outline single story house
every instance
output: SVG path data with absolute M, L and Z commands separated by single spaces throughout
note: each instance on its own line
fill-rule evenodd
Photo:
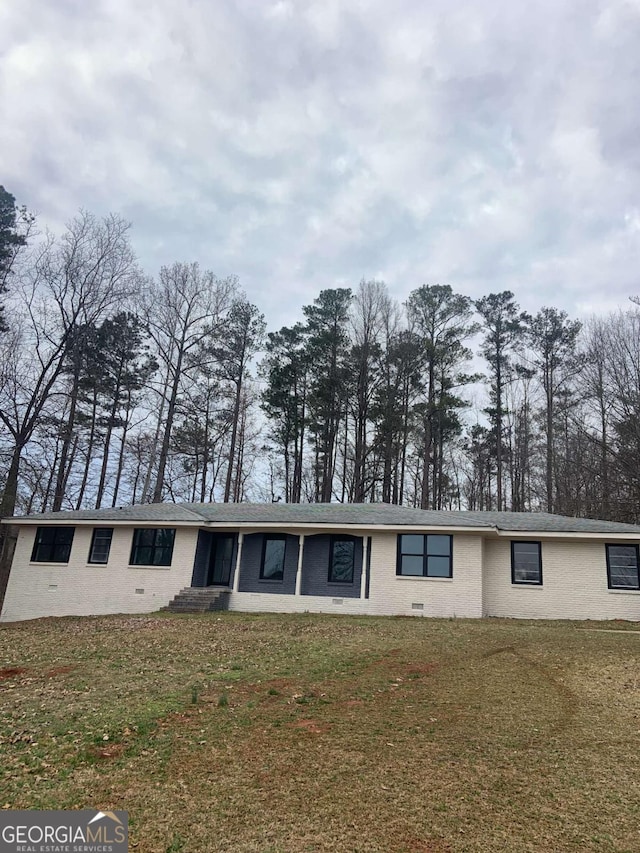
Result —
M 176 596 L 188 605 L 201 596 L 213 606 L 236 611 L 310 612 L 468 617 L 499 617 L 640 620 L 640 526 L 538 513 L 428 511 L 384 504 L 186 504 L 137 505 L 122 508 L 48 513 L 4 520 L 20 529 L 0 619 L 8 621 L 51 616 L 150 612 L 167 605 Z

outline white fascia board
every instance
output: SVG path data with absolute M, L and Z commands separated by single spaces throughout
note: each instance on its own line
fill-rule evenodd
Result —
M 640 541 L 640 533 L 624 532 L 551 531 L 519 531 L 497 530 L 497 536 L 502 538 L 526 540 L 562 539 L 607 541 L 611 540 Z
M 441 533 L 445 535 L 452 533 L 456 533 L 476 535 L 480 533 L 495 533 L 495 528 L 489 527 L 415 525 L 354 524 L 294 522 L 285 523 L 269 522 L 208 522 L 202 524 L 206 529 L 217 530 L 247 530 L 256 532 L 273 530 L 280 532 L 295 531 L 336 532 L 344 534 L 353 533 L 389 532 L 396 533 Z
M 163 520 L 131 519 L 107 519 L 103 518 L 79 519 L 51 519 L 41 519 L 36 516 L 28 517 L 11 517 L 3 518 L 0 523 L 7 525 L 28 526 L 45 526 L 49 525 L 60 526 L 66 525 L 78 527 L 86 526 L 123 527 L 141 526 L 150 527 L 194 527 L 199 528 L 203 526 L 203 521 L 177 521 L 167 519 Z

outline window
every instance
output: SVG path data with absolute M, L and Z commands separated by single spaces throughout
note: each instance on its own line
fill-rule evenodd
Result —
M 134 530 L 133 543 L 129 565 L 170 566 L 171 562 L 175 536 L 175 529 L 165 528 L 143 528 Z
M 542 585 L 541 542 L 511 541 L 511 562 L 512 584 L 521 584 Z
M 284 569 L 286 541 L 284 537 L 278 537 L 268 536 L 264 538 L 260 575 L 260 579 L 265 580 L 278 581 L 282 581 L 284 576 Z
M 397 575 L 407 576 L 452 578 L 452 536 L 439 534 L 402 534 L 398 538 Z
M 331 539 L 328 579 L 329 583 L 339 583 L 352 584 L 354 579 L 355 540 L 338 537 Z
M 92 538 L 88 563 L 106 564 L 108 562 L 113 532 L 113 528 L 94 528 Z
M 68 563 L 75 530 L 75 527 L 38 527 L 31 557 L 31 562 L 45 562 Z
M 606 544 L 606 554 L 608 581 L 609 589 L 640 589 L 640 572 L 639 545 L 618 545 Z

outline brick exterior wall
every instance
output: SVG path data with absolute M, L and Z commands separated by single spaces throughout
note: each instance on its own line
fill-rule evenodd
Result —
M 2 612 L 2 621 L 9 621 L 47 616 L 92 615 L 115 613 L 138 613 L 155 611 L 166 605 L 181 588 L 190 585 L 193 570 L 195 549 L 198 530 L 193 528 L 177 528 L 171 567 L 129 567 L 129 563 L 134 527 L 114 527 L 108 565 L 89 564 L 88 559 L 93 527 L 76 526 L 69 564 L 31 563 L 31 557 L 37 526 L 21 526 Z
M 485 543 L 484 578 L 484 616 L 551 619 L 592 619 L 596 620 L 615 619 L 640 620 L 640 592 L 609 590 L 607 584 L 605 541 L 540 539 L 541 547 L 543 586 L 531 586 L 511 583 L 511 562 L 510 539 L 503 538 L 495 540 L 487 539 Z M 527 537 L 531 542 L 536 537 Z
M 267 612 L 335 612 L 380 615 L 402 615 L 442 617 L 480 617 L 482 613 L 482 538 L 477 535 L 455 535 L 453 539 L 453 579 L 397 577 L 396 573 L 397 537 L 395 533 L 374 533 L 371 537 L 370 599 L 351 598 L 340 594 L 339 589 L 327 596 L 302 595 L 298 596 L 278 595 L 262 596 L 257 593 L 235 593 L 231 596 L 230 609 L 240 611 Z M 419 610 L 415 605 L 423 605 Z
M 332 587 L 320 595 L 302 579 L 302 595 L 282 594 L 282 586 L 266 595 L 253 586 L 257 569 L 255 547 L 262 537 L 246 532 L 239 591 L 229 595 L 232 611 L 313 612 L 476 618 L 482 615 L 525 618 L 618 619 L 640 620 L 640 592 L 612 591 L 607 588 L 605 541 L 579 540 L 542 539 L 543 587 L 511 584 L 510 539 L 486 538 L 472 532 L 453 535 L 453 579 L 400 577 L 396 576 L 397 534 L 388 532 L 371 532 L 369 597 L 360 599 L 359 579 L 357 597 L 351 597 Z M 88 564 L 93 526 L 77 526 L 69 564 L 31 563 L 31 556 L 36 530 L 35 526 L 21 526 L 1 618 L 6 621 L 52 616 L 152 612 L 167 604 L 180 589 L 191 585 L 198 534 L 197 528 L 177 527 L 171 567 L 131 567 L 129 562 L 134 526 L 115 527 L 108 565 Z M 290 577 L 286 589 L 295 590 L 296 547 L 287 548 L 287 566 Z M 315 548 L 323 539 L 305 539 L 311 561 L 309 570 L 313 572 Z M 291 530 L 288 542 L 297 545 L 297 536 L 304 531 Z

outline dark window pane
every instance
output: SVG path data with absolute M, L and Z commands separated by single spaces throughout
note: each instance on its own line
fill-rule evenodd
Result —
M 96 528 L 94 530 L 89 558 L 89 563 L 98 563 L 105 564 L 108 562 L 113 532 L 113 528 Z
M 142 546 L 135 549 L 133 563 L 139 565 L 152 565 L 152 560 L 153 548 L 148 546 Z
M 234 541 L 232 537 L 218 538 L 215 548 L 214 577 L 217 582 L 228 582 L 230 576 L 232 561 Z
M 635 547 L 629 546 L 610 546 L 609 553 L 610 562 L 612 565 L 633 566 L 637 566 L 636 551 Z
M 219 556 L 225 565 L 231 563 L 234 541 L 232 537 L 225 537 L 218 545 L 218 550 Z
M 51 559 L 54 562 L 59 562 L 66 563 L 69 561 L 71 550 L 71 544 L 62 543 L 55 546 L 53 552 Z
M 447 535 L 427 535 L 427 554 L 432 555 L 440 555 L 449 556 L 451 552 L 451 537 Z
M 638 588 L 638 574 L 635 568 L 618 567 L 614 569 L 612 568 L 610 573 L 612 586 L 617 587 L 634 589 Z
M 152 564 L 155 565 L 168 566 L 171 562 L 171 554 L 172 550 L 170 546 L 166 547 L 156 547 L 153 551 Z
M 48 528 L 39 528 L 37 536 L 38 540 L 41 545 L 50 545 L 55 543 L 56 537 L 57 529 L 53 527 Z
M 541 581 L 541 547 L 540 543 L 512 542 L 512 581 L 515 583 L 532 583 L 539 584 Z
M 431 577 L 449 577 L 451 574 L 451 562 L 449 556 L 429 556 L 427 559 L 427 575 Z
M 517 556 L 524 557 L 528 555 L 537 559 L 540 547 L 539 543 L 533 542 L 530 543 L 526 542 L 514 542 L 513 544 L 514 552 L 519 555 Z
M 55 529 L 55 538 L 56 544 L 60 544 L 71 545 L 73 540 L 74 532 L 75 528 L 62 527 Z
M 156 530 L 156 537 L 155 544 L 159 547 L 171 547 L 173 546 L 175 531 L 174 529 L 160 528 Z
M 156 534 L 156 530 L 151 528 L 149 529 L 137 529 L 135 532 L 135 544 L 139 547 L 145 546 L 146 547 L 152 547 L 154 544 Z
M 352 583 L 354 572 L 354 563 L 355 543 L 352 541 L 342 541 L 338 540 L 333 542 L 332 549 L 331 564 L 331 568 L 329 580 L 333 582 Z
M 265 543 L 264 560 L 261 575 L 263 579 L 279 580 L 283 580 L 285 549 L 285 541 L 281 539 L 267 539 Z
M 31 560 L 35 562 L 54 562 L 65 563 L 69 561 L 75 529 L 74 527 L 43 527 L 37 529 Z
M 402 554 L 422 555 L 424 552 L 424 536 L 420 535 L 405 535 L 400 536 L 401 542 L 401 547 L 400 549 Z
M 147 565 L 170 566 L 171 562 L 176 529 L 166 528 L 141 528 L 134 531 L 134 535 L 131 561 L 131 565 Z
M 401 560 L 401 569 L 400 573 L 403 575 L 416 576 L 422 576 L 424 568 L 423 556 L 406 555 L 402 555 Z
M 617 546 L 607 545 L 609 565 L 610 586 L 615 588 L 632 589 L 636 589 L 640 588 L 640 580 L 638 568 L 638 549 L 634 546 Z

